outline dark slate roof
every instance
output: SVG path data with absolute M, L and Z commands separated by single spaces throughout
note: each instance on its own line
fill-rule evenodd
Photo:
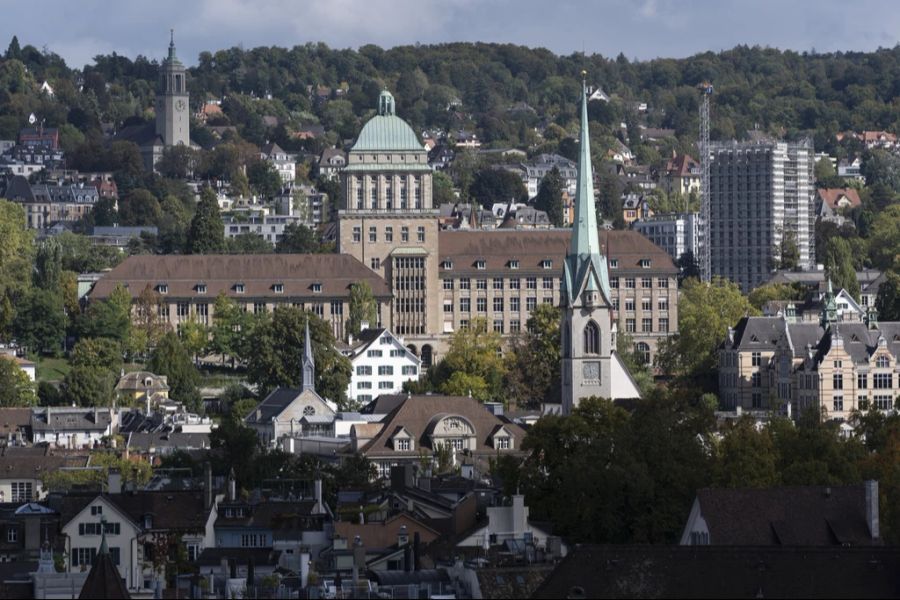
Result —
M 12 446 L 3 448 L 0 458 L 0 479 L 41 479 L 45 473 L 55 471 L 61 468 L 77 468 L 87 466 L 89 459 L 88 452 L 69 452 L 64 450 L 54 449 L 45 446 L 29 447 Z
M 379 396 L 364 406 L 359 412 L 363 414 L 373 414 L 377 415 L 390 413 L 404 402 L 408 398 L 408 394 L 384 394 Z
M 708 526 L 711 546 L 764 546 L 771 545 L 794 546 L 874 545 L 866 520 L 865 489 L 863 484 L 854 486 L 809 486 L 766 489 L 700 489 L 697 494 L 701 513 Z
M 149 515 L 151 519 L 150 530 L 203 531 L 210 511 L 205 506 L 204 494 L 202 490 L 173 491 L 143 491 L 127 492 L 120 494 L 106 494 L 70 492 L 55 501 L 51 500 L 51 506 L 60 512 L 61 523 L 65 524 L 69 522 L 90 503 L 101 496 L 130 518 L 137 526 L 143 529 L 145 516 Z
M 79 599 L 130 599 L 131 597 L 109 552 L 101 550 L 96 557 L 79 595 Z
M 734 341 L 734 349 L 745 350 L 773 350 L 777 342 L 783 333 L 784 321 L 781 317 L 743 317 L 735 328 Z
M 300 388 L 279 387 L 273 391 L 259 404 L 255 408 L 245 419 L 245 423 L 250 424 L 270 423 L 273 417 L 278 417 L 289 405 L 300 397 L 305 391 Z M 313 393 L 324 405 L 324 400 L 313 391 L 309 393 Z
M 209 433 L 157 432 L 136 432 L 128 435 L 127 446 L 131 451 L 148 453 L 152 447 L 157 452 L 165 448 L 172 448 L 181 450 L 192 449 L 210 449 Z
M 32 419 L 31 423 L 33 431 L 49 431 L 54 432 L 77 431 L 105 431 L 110 425 L 111 419 L 110 410 L 102 408 L 74 408 L 48 407 L 46 408 L 37 408 L 32 411 Z
M 163 141 L 161 137 L 156 134 L 154 122 L 140 125 L 132 125 L 124 128 L 118 132 L 115 139 L 133 142 L 140 147 L 155 145 L 163 145 Z
M 613 546 L 585 545 L 575 547 L 536 591 L 532 598 L 557 598 L 574 597 L 595 598 L 891 598 L 900 596 L 900 548 L 724 548 L 708 546 Z
M 0 444 L 10 436 L 20 430 L 26 437 L 26 439 L 30 439 L 31 435 L 30 431 L 31 427 L 31 408 L 11 408 L 5 407 L 0 409 Z
M 220 566 L 222 559 L 234 560 L 238 565 L 247 565 L 251 559 L 256 566 L 272 566 L 277 565 L 281 552 L 265 548 L 206 548 L 201 553 L 195 563 L 199 566 Z
M 316 505 L 316 501 L 308 500 L 290 502 L 268 501 L 249 506 L 249 516 L 241 518 L 224 518 L 221 506 L 215 525 L 216 529 L 225 528 L 293 529 L 298 517 L 310 517 Z

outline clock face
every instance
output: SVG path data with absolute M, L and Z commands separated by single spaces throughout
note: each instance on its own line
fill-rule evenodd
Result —
M 600 367 L 599 363 L 595 362 L 588 362 L 583 364 L 583 375 L 584 379 L 593 380 L 599 379 L 600 375 Z
M 186 108 L 186 104 L 184 100 L 180 99 L 176 101 L 175 106 L 176 110 L 181 111 L 182 111 Z

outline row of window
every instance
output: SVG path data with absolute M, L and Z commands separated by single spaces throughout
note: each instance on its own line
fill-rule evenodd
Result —
M 79 523 L 79 535 L 101 535 L 101 523 L 97 522 Z M 105 531 L 107 535 L 119 535 L 121 532 L 121 527 L 119 522 L 107 522 L 105 525 Z
M 633 277 L 624 278 L 624 289 L 635 289 L 637 285 L 638 279 Z M 652 289 L 653 277 L 642 277 L 640 280 L 640 287 L 643 289 Z M 664 277 L 657 277 L 657 287 L 665 289 L 669 287 L 669 279 Z M 620 277 L 610 277 L 610 286 L 612 289 L 616 289 L 620 287 Z
M 472 302 L 470 297 L 459 298 L 459 308 L 460 312 L 467 313 L 471 312 Z M 505 303 L 505 299 L 501 297 L 494 297 L 492 303 L 493 312 L 504 312 Z M 509 310 L 514 313 L 520 312 L 521 308 L 521 299 L 517 297 L 509 298 Z M 475 298 L 476 312 L 487 313 L 487 298 Z M 537 305 L 537 297 L 526 297 L 526 310 L 531 311 L 535 310 Z M 452 300 L 445 300 L 443 306 L 444 313 L 450 313 L 454 312 L 454 306 Z M 544 303 L 552 303 L 553 299 L 546 296 L 543 300 Z
M 361 226 L 354 226 L 352 230 L 352 243 L 360 243 L 362 238 L 362 230 Z M 368 229 L 368 239 L 369 243 L 377 243 L 378 239 L 378 235 L 377 226 L 370 226 Z M 392 243 L 394 239 L 393 225 L 384 227 L 384 242 L 388 243 Z M 402 226 L 400 229 L 400 243 L 409 243 L 410 232 L 408 226 Z M 419 243 L 425 243 L 426 237 L 425 226 L 418 226 L 416 230 L 416 241 Z
M 549 270 L 553 268 L 553 261 L 550 259 L 544 259 L 539 262 L 541 268 Z M 508 269 L 515 270 L 519 269 L 520 263 L 519 259 L 512 259 L 507 262 Z M 440 265 L 443 270 L 453 270 L 453 260 L 445 259 Z M 479 270 L 486 270 L 486 259 L 479 259 L 474 262 L 475 268 Z
M 373 367 L 369 365 L 360 365 L 356 367 L 356 376 L 369 376 L 373 375 Z M 394 376 L 394 367 L 389 365 L 383 365 L 378 367 L 378 376 Z M 413 365 L 406 365 L 401 367 L 401 374 L 405 376 L 413 376 L 417 375 L 417 366 Z
M 367 351 L 367 357 L 372 358 L 378 358 L 383 357 L 385 351 L 378 349 L 371 349 Z M 406 351 L 402 349 L 391 349 L 389 352 L 389 356 L 393 358 L 406 356 Z
M 492 279 L 490 287 L 495 290 L 504 290 L 506 285 L 511 290 L 521 289 L 521 278 L 506 278 L 498 277 Z M 551 277 L 543 277 L 541 280 L 541 289 L 552 290 L 555 288 L 555 278 Z M 472 289 L 472 280 L 466 277 L 458 279 L 458 286 L 460 290 L 468 290 Z M 527 277 L 525 280 L 525 289 L 538 289 L 538 277 Z M 489 279 L 475 279 L 475 290 L 487 290 Z M 443 279 L 442 285 L 444 290 L 453 290 L 456 284 L 454 279 Z

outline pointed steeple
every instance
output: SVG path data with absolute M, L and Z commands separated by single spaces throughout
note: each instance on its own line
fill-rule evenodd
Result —
M 578 178 L 576 192 L 573 231 L 570 249 L 570 254 L 579 256 L 601 254 L 600 249 L 595 207 L 587 108 L 587 92 L 584 79 L 582 83 L 583 92 L 581 112 L 581 124 L 579 148 Z
M 823 299 L 823 306 L 821 322 L 822 327 L 826 329 L 829 325 L 837 322 L 837 307 L 831 279 L 829 277 L 827 281 L 827 287 L 825 295 Z
M 170 42 L 168 50 L 168 61 L 177 61 L 177 59 L 174 41 L 174 29 L 170 29 Z
M 305 330 L 305 338 L 304 353 L 302 369 L 302 388 L 304 391 L 309 390 L 315 392 L 315 387 L 314 381 L 315 377 L 315 366 L 312 349 L 309 327 L 309 322 L 307 318 Z

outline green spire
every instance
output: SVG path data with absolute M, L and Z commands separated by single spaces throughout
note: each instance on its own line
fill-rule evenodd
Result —
M 309 328 L 309 320 L 307 317 L 305 329 L 305 342 L 302 372 L 302 390 L 308 390 L 315 391 L 315 366 Z
M 174 40 L 174 29 L 170 29 L 170 42 L 168 52 L 168 60 L 173 62 L 178 60 L 176 54 Z
M 587 96 L 586 85 L 583 78 L 582 85 L 582 108 L 579 155 L 578 176 L 575 204 L 575 213 L 573 227 L 573 233 L 570 250 L 570 255 L 583 256 L 601 255 L 596 217 L 590 150 L 587 105 Z

